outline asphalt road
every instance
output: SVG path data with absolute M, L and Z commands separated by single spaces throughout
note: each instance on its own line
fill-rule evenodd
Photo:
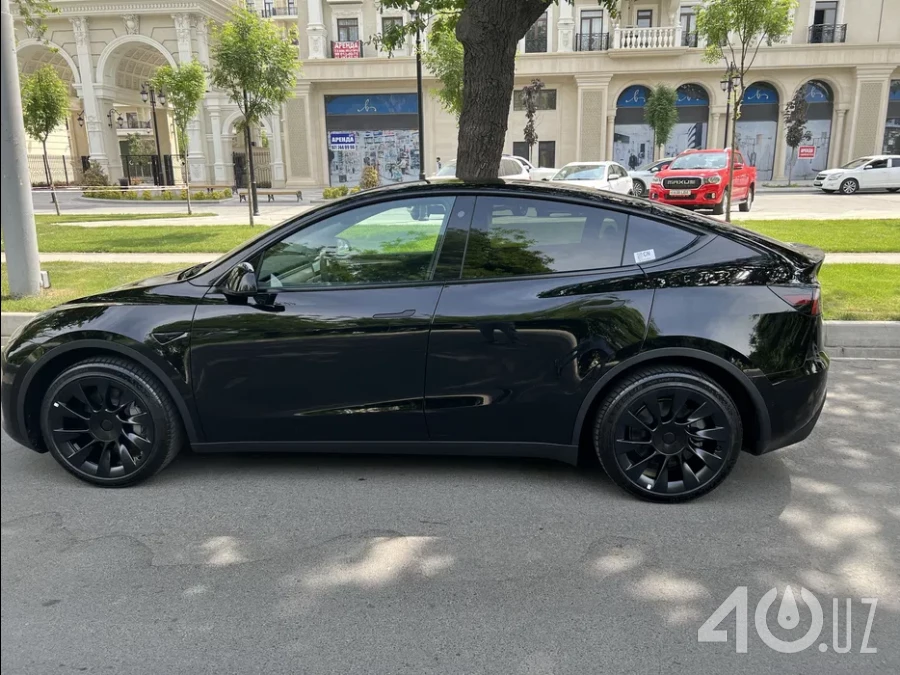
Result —
M 900 418 L 900 361 L 834 361 L 828 406 L 813 436 L 801 445 L 760 458 L 743 456 L 726 484 L 699 502 L 668 507 L 638 502 L 618 491 L 600 472 L 535 461 L 377 457 L 265 456 L 196 456 L 186 453 L 156 479 L 134 489 L 102 490 L 81 485 L 51 461 L 2 439 L 2 672 L 13 674 L 86 672 L 123 674 L 200 673 L 471 674 L 644 673 L 900 673 Z M 824 611 L 824 628 L 811 647 L 795 655 L 774 652 L 758 637 L 753 616 L 765 591 L 787 584 L 814 592 Z M 737 586 L 749 586 L 749 653 L 735 654 L 735 612 L 723 619 L 729 642 L 698 644 L 698 627 Z M 851 598 L 851 653 L 834 652 L 831 598 Z M 800 603 L 798 627 L 787 631 L 776 624 L 777 601 L 765 616 L 774 636 L 793 641 L 806 631 L 811 613 Z M 878 653 L 860 654 L 870 607 L 861 598 L 879 598 L 866 645 Z M 839 643 L 844 644 L 843 599 Z

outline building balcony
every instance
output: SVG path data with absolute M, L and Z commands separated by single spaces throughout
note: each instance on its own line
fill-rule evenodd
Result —
M 675 49 L 679 49 L 689 45 L 683 44 L 683 32 L 681 26 L 647 27 L 624 27 L 616 26 L 612 35 L 612 42 L 611 49 L 618 51 L 637 51 Z
M 248 0 L 247 7 L 250 11 L 257 11 L 262 18 L 277 18 L 294 19 L 298 18 L 298 0 Z
M 577 33 L 575 37 L 575 42 L 574 47 L 575 51 L 604 51 L 610 48 L 610 33 Z
M 364 56 L 363 51 L 363 45 L 362 41 L 331 41 L 331 57 L 335 59 L 348 59 L 361 58 Z
M 692 31 L 690 32 L 683 32 L 682 35 L 682 41 L 681 39 L 682 46 L 690 48 L 697 48 L 699 45 L 699 33 L 696 31 Z
M 812 44 L 825 43 L 844 43 L 846 40 L 846 34 L 847 24 L 817 24 L 809 26 L 808 33 L 808 42 Z

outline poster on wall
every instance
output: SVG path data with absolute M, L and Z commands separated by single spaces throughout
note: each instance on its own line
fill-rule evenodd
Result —
M 653 134 L 649 126 L 645 124 L 618 124 L 615 126 L 613 159 L 630 170 L 634 169 L 652 160 L 652 148 Z
M 330 183 L 334 186 L 346 184 L 352 187 L 358 184 L 365 166 L 373 166 L 379 174 L 379 184 L 383 185 L 418 180 L 418 130 L 348 130 L 329 133 L 329 147 Z
M 807 122 L 805 126 L 810 135 L 810 139 L 803 142 L 803 146 L 811 146 L 814 151 L 807 151 L 811 156 L 804 156 L 799 150 L 795 153 L 787 147 L 785 173 L 793 179 L 806 180 L 813 179 L 821 171 L 827 168 L 832 124 L 833 98 L 831 91 L 827 84 L 817 81 L 811 81 L 805 84 L 805 97 L 807 104 Z
M 744 95 L 741 116 L 735 127 L 736 137 L 736 146 L 742 153 L 749 164 L 756 167 L 759 180 L 766 181 L 772 179 L 774 171 L 775 143 L 778 132 L 779 100 L 777 91 L 766 83 L 756 83 L 749 86 Z

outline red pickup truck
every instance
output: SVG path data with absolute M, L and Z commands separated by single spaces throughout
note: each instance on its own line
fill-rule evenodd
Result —
M 688 150 L 677 156 L 667 168 L 658 172 L 652 179 L 649 195 L 650 199 L 691 209 L 712 209 L 715 215 L 724 214 L 727 192 L 729 188 L 728 161 L 730 149 Z M 739 204 L 740 211 L 750 211 L 755 194 L 757 182 L 756 167 L 747 165 L 740 151 L 735 151 L 732 196 L 732 204 Z

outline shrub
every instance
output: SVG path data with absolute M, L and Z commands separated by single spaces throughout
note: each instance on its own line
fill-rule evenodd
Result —
M 362 172 L 359 187 L 362 190 L 373 188 L 378 186 L 379 182 L 379 177 L 376 168 L 372 166 L 365 166 Z
M 333 199 L 337 197 L 337 195 L 334 188 L 329 187 L 323 189 L 323 199 Z
M 99 163 L 91 161 L 88 169 L 84 170 L 82 180 L 82 184 L 86 186 L 104 186 L 108 185 L 108 178 Z
M 198 201 L 207 200 L 208 196 L 208 194 L 204 191 L 197 191 L 197 192 L 193 194 L 193 199 Z
M 137 192 L 132 190 L 128 190 L 123 193 L 123 198 L 127 200 L 136 200 L 137 198 Z
M 358 186 L 349 189 L 349 194 L 356 194 L 360 192 L 362 187 Z
M 153 199 L 153 195 L 151 191 L 149 190 L 144 190 L 142 193 L 142 199 L 144 200 L 148 200 L 148 201 Z
M 233 195 L 232 190 L 229 188 L 225 188 L 222 192 L 224 198 L 231 198 Z
M 187 199 L 188 193 L 187 189 L 181 189 L 180 192 L 180 199 L 185 200 Z
M 169 201 L 173 200 L 174 199 L 174 195 L 172 191 L 168 190 L 165 190 L 161 192 L 161 196 L 162 200 Z

